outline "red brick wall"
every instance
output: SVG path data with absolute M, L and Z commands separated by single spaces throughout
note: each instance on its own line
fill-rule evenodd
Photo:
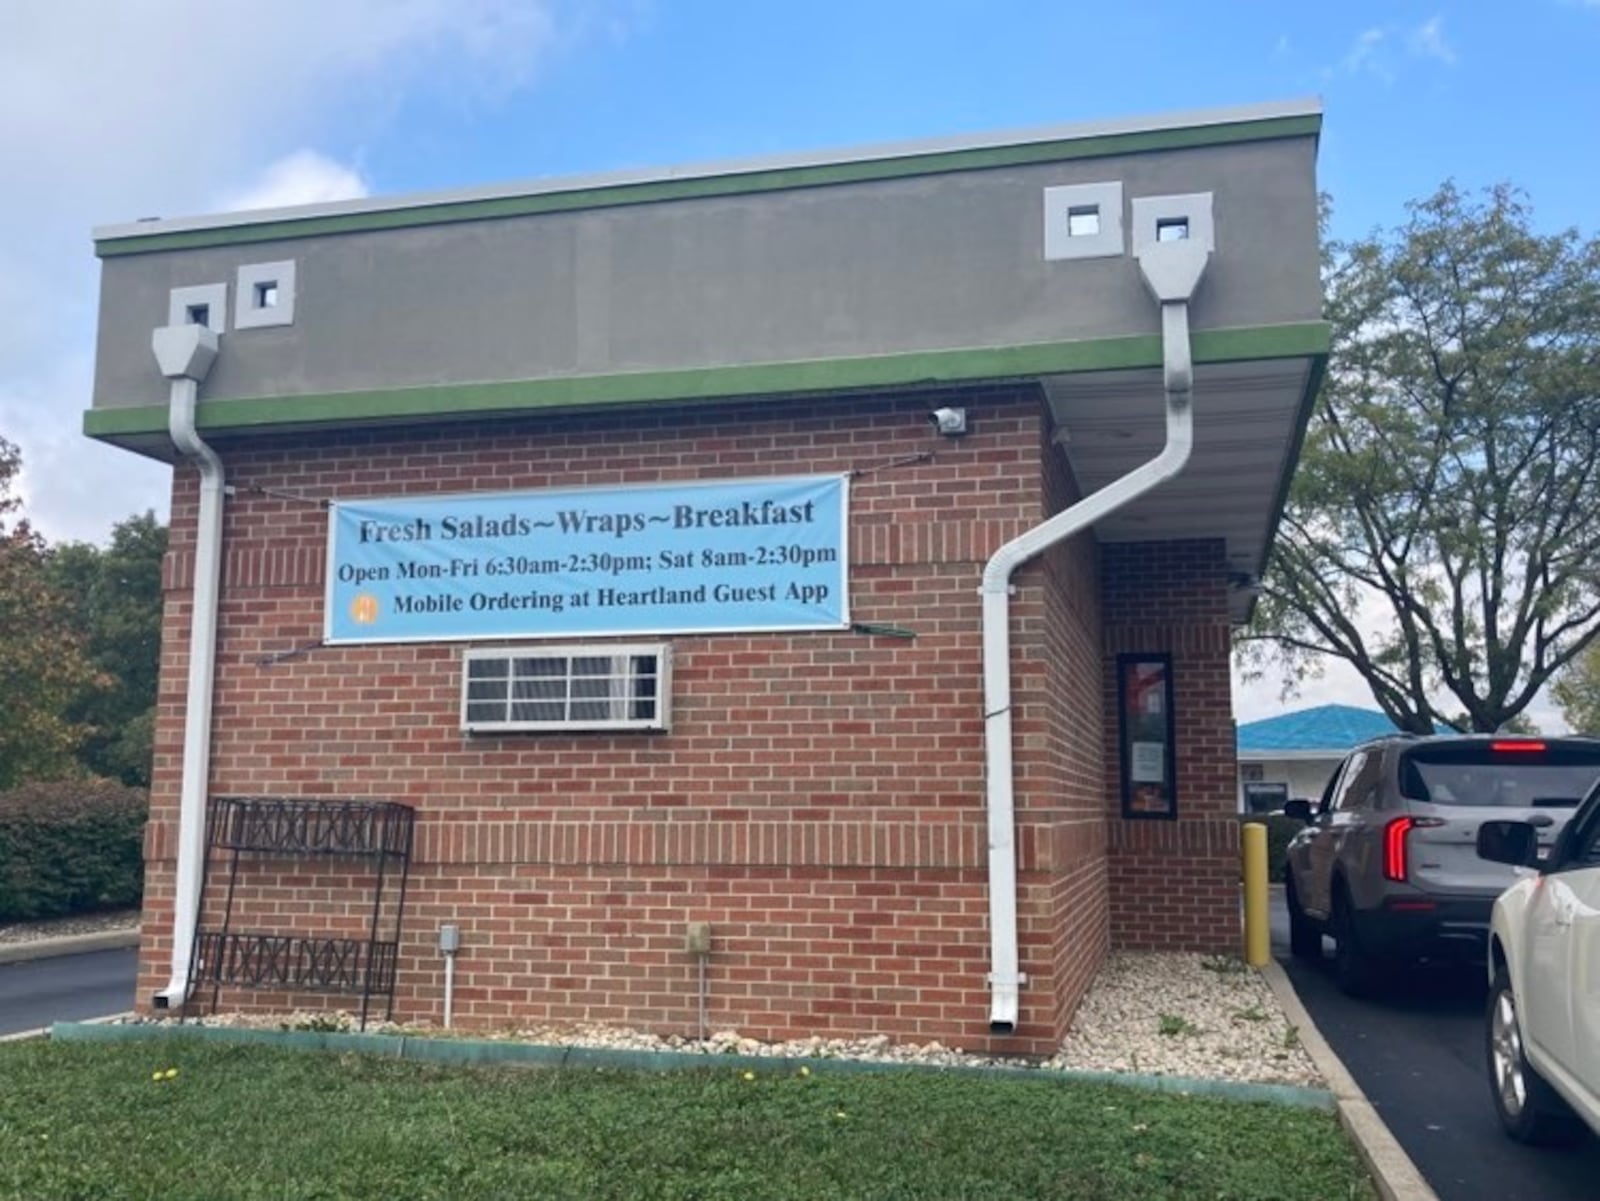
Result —
M 1224 547 L 1220 539 L 1105 545 L 1101 550 L 1107 764 L 1105 774 L 1109 840 L 1111 938 L 1114 946 L 1136 949 L 1239 951 L 1240 941 L 1236 744 L 1232 719 L 1229 662 L 1230 640 Z M 1123 652 L 1171 653 L 1174 684 L 1178 821 L 1122 819 L 1117 757 L 1116 655 Z
M 1103 717 L 1101 707 L 1100 594 L 1094 535 L 1086 532 L 1047 551 L 1043 557 L 1046 634 L 1044 718 L 1037 728 L 1018 733 L 1019 747 L 1039 742 L 1045 752 L 1018 771 L 1019 820 L 1048 829 L 1052 850 L 1048 885 L 1055 1022 L 1063 1032 L 1104 958 L 1108 941 L 1105 853 Z M 1082 496 L 1059 449 L 1047 437 L 1040 451 L 1051 512 L 1059 512 Z
M 930 438 L 926 396 L 701 409 L 265 439 L 221 445 L 236 494 L 228 504 L 211 793 L 398 799 L 418 806 L 418 845 L 396 1016 L 438 1018 L 441 961 L 433 948 L 441 921 L 463 926 L 457 1010 L 463 1025 L 583 1017 L 692 1032 L 694 960 L 681 949 L 686 921 L 712 922 L 711 1022 L 759 1036 L 874 1033 L 1017 1050 L 1050 1050 L 1094 968 L 1105 940 L 1097 608 L 1092 550 L 1083 540 L 1020 572 L 1013 613 L 1023 969 L 1030 974 L 1017 1039 L 994 1045 L 987 1034 L 987 927 L 979 580 L 987 555 L 1065 500 L 1071 481 L 1041 478 L 1044 408 L 1032 390 L 953 397 L 969 408 L 974 432 L 960 441 Z M 326 516 L 315 498 L 577 486 L 853 470 L 850 538 L 852 619 L 914 629 L 915 640 L 825 633 L 674 638 L 673 730 L 669 735 L 465 736 L 458 727 L 459 645 L 321 647 L 269 664 L 269 657 L 316 643 L 321 631 Z M 180 469 L 175 486 L 140 998 L 166 981 L 195 513 L 194 475 Z M 255 868 L 237 914 L 249 928 L 288 931 L 307 921 L 356 922 L 365 898 L 323 869 L 286 863 Z M 226 991 L 223 1008 L 283 1000 Z M 886 465 L 931 450 L 927 462 Z

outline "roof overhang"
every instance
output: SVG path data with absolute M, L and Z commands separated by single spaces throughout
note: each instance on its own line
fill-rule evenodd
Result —
M 1095 529 L 1101 542 L 1147 542 L 1215 538 L 1224 541 L 1229 581 L 1230 618 L 1237 624 L 1249 619 L 1326 360 L 1324 348 L 1297 356 L 1207 362 L 1197 356 L 1194 390 L 1194 448 L 1182 474 L 1103 519 Z M 1164 400 L 1159 368 L 1052 376 L 1043 381 L 1057 427 L 1056 438 L 1085 494 L 1105 486 L 1159 454 L 1164 440 Z

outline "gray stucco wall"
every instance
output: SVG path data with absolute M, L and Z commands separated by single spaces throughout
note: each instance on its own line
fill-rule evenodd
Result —
M 1313 138 L 1296 138 L 728 197 L 115 257 L 104 262 L 93 406 L 100 408 L 163 404 L 167 394 L 149 350 L 150 330 L 165 322 L 172 287 L 233 281 L 239 265 L 288 258 L 298 263 L 295 325 L 229 332 L 205 391 L 211 400 L 793 361 L 1062 341 L 1159 332 L 1158 316 L 1131 257 L 1046 262 L 1042 254 L 1042 196 L 1045 186 L 1122 180 L 1125 214 L 1137 196 L 1212 191 L 1218 249 L 1191 315 L 1198 330 L 1316 320 L 1320 314 Z

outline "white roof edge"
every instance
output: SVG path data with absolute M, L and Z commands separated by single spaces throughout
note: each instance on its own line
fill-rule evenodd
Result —
M 428 206 L 549 194 L 590 189 L 834 165 L 1087 138 L 1322 114 L 1320 98 L 1308 97 L 1292 100 L 1057 125 L 963 137 L 922 139 L 836 150 L 767 156 L 673 167 L 640 169 L 344 201 L 166 219 L 151 219 L 94 227 L 93 239 L 100 240 L 242 226 L 337 215 L 386 212 Z

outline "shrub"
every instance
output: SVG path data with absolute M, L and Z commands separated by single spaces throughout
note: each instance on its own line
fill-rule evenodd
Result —
M 1241 830 L 1244 823 L 1257 822 L 1267 826 L 1269 880 L 1282 883 L 1285 877 L 1287 844 L 1305 826 L 1301 821 L 1278 814 L 1256 814 L 1241 817 Z
M 136 906 L 141 899 L 143 882 L 142 836 L 149 806 L 145 791 L 105 780 L 40 783 L 0 793 L 0 921 L 41 919 L 106 909 Z

